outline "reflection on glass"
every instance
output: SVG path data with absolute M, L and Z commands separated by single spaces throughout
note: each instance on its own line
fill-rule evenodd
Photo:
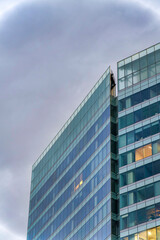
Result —
M 148 240 L 156 240 L 156 228 L 152 228 L 154 229 L 150 229 L 147 231 L 148 235 Z

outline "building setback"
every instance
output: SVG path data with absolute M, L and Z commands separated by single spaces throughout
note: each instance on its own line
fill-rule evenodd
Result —
M 160 240 L 160 43 L 118 62 L 117 69 L 118 99 L 115 94 L 116 84 L 110 66 L 77 109 L 32 167 L 32 174 L 29 211 L 28 223 L 27 240 L 119 240 Z
M 160 240 L 160 44 L 158 44 L 149 48 L 123 60 L 118 63 L 118 94 L 119 106 L 118 110 L 119 126 L 119 162 L 120 184 L 120 235 L 122 240 Z
M 33 166 L 32 171 L 32 176 L 27 240 L 46 240 L 44 239 L 60 240 L 64 239 L 68 240 L 97 239 L 116 239 L 119 232 L 118 219 L 118 177 L 117 136 L 118 132 L 117 123 L 117 99 L 115 96 L 115 82 L 113 76 L 109 67 L 97 83 L 64 126 Z

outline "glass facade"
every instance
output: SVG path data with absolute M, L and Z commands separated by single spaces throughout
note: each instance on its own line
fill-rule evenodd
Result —
M 27 240 L 113 240 L 160 240 L 160 43 L 118 62 L 117 68 L 118 98 L 116 96 L 116 89 L 114 77 L 109 67 L 87 96 L 32 167 L 32 173 L 28 223 Z
M 117 140 L 118 129 L 117 124 L 117 99 L 115 96 L 115 81 L 109 67 L 88 95 L 74 113 L 51 143 L 33 166 L 32 173 L 28 226 L 27 239 L 43 240 L 47 239 L 58 240 L 68 239 L 72 240 L 91 239 L 95 240 L 104 239 L 114 239 L 119 235 L 118 208 L 118 160 L 117 153 L 118 149 Z
M 160 44 L 156 44 L 156 45 L 118 62 L 118 120 L 119 124 L 118 128 L 119 142 L 119 172 L 120 186 L 119 190 L 120 208 L 120 240 L 156 240 L 160 239 Z

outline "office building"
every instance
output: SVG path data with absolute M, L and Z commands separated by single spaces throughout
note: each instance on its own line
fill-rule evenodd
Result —
M 119 163 L 120 185 L 119 194 L 120 192 L 120 238 L 123 240 L 160 240 L 160 44 L 156 44 L 156 45 L 118 62 L 118 109 L 119 129 L 118 133 L 119 137 Z
M 80 240 L 85 239 L 89 240 L 112 239 L 116 239 L 119 233 L 118 218 L 119 220 L 118 207 L 118 173 L 117 136 L 118 132 L 117 123 L 117 99 L 115 96 L 115 83 L 113 75 L 109 67 L 97 83 L 47 148 L 33 166 L 32 173 L 29 214 L 27 240 L 64 240 Z
M 110 66 L 74 113 L 33 166 L 32 174 L 27 240 L 33 240 L 102 240 L 160 240 L 160 43 L 118 62 L 117 68 L 118 98 L 115 93 L 115 81 Z

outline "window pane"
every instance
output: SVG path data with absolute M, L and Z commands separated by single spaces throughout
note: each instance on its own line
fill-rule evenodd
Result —
M 126 108 L 125 103 L 125 99 L 121 99 L 123 100 L 119 100 L 118 105 L 119 103 L 119 111 L 121 111 L 125 109 Z
M 137 161 L 143 159 L 143 147 L 136 149 L 135 152 L 135 161 Z
M 151 77 L 155 75 L 156 74 L 155 65 L 154 63 L 153 65 L 149 66 L 148 69 L 148 77 Z
M 131 63 L 127 64 L 125 66 L 125 75 L 128 75 L 132 73 L 132 68 Z
M 160 240 L 160 227 L 157 227 L 157 240 Z
M 144 157 L 144 158 L 148 157 L 152 155 L 152 146 L 153 145 L 149 144 L 143 147 Z
M 128 205 L 130 205 L 136 203 L 136 191 L 131 191 L 133 192 L 129 192 L 128 195 Z
M 145 231 L 140 233 L 139 232 L 137 240 L 148 240 L 147 237 L 147 232 Z
M 158 106 L 159 108 L 158 103 L 159 102 L 155 103 L 151 105 L 150 106 L 150 116 L 151 116 L 155 115 L 159 113 L 159 111 Z
M 143 139 L 143 137 L 142 128 L 138 128 L 140 129 L 135 130 L 135 141 L 139 141 L 139 140 Z
M 134 152 L 135 151 L 130 151 L 132 152 L 128 152 L 127 155 L 127 164 L 129 164 L 135 161 Z
M 127 133 L 127 145 L 128 145 L 134 142 L 134 131 L 130 131 L 132 132 Z
M 119 138 L 119 148 L 126 146 L 126 134 L 125 134 L 121 136 Z
M 136 171 L 136 181 L 138 181 L 144 179 L 144 166 L 137 168 Z
M 157 181 L 154 185 L 155 191 L 155 196 L 156 196 L 160 195 L 160 181 L 158 183 Z
M 120 176 L 120 186 L 122 187 L 126 185 L 127 185 L 127 181 L 125 180 L 127 180 L 126 175 L 126 173 L 122 174 Z
M 134 177 L 134 173 L 135 172 L 132 171 L 128 172 L 127 177 L 127 184 L 130 184 L 134 182 L 135 181 Z
M 157 74 L 160 73 L 160 62 L 156 63 L 156 72 Z
M 139 82 L 140 80 L 140 75 L 139 71 L 134 73 L 133 74 L 133 84 L 135 84 Z
M 139 93 L 141 92 L 137 93 L 133 95 L 132 96 L 132 105 L 135 105 L 140 103 L 141 101 L 141 93 Z
M 134 116 L 133 112 L 127 115 L 126 116 L 126 126 L 128 126 L 134 123 Z
M 160 161 L 155 161 L 157 162 L 153 162 L 153 174 L 157 174 L 160 173 Z
M 140 224 L 145 222 L 146 220 L 146 210 L 144 209 L 139 209 L 141 210 L 137 210 L 137 224 Z
M 151 131 L 152 135 L 153 135 L 159 132 L 159 121 L 157 121 L 151 124 Z
M 135 72 L 139 70 L 139 59 L 138 59 L 132 62 L 132 68 L 133 72 Z
M 154 197 L 154 184 L 149 184 L 151 185 L 146 186 L 146 199 L 148 199 Z
M 126 116 L 124 116 L 120 118 L 119 121 L 119 129 L 124 128 L 126 125 Z
M 150 136 L 150 125 L 147 125 L 143 127 L 143 137 L 146 138 L 146 137 Z
M 126 78 L 126 87 L 128 87 L 132 85 L 132 73 L 130 76 L 129 74 Z
M 119 80 L 119 90 L 121 90 L 125 88 L 125 80 L 126 79 L 122 78 L 120 79 Z
M 145 68 L 141 70 L 141 81 L 142 81 L 148 78 L 147 68 Z
M 156 97 L 154 96 L 157 96 L 157 86 L 153 86 L 151 87 L 150 88 L 149 92 L 150 98 Z
M 155 206 L 153 205 L 154 206 L 150 206 L 146 208 L 146 215 L 147 221 L 154 220 L 155 218 Z
M 126 193 L 121 195 L 120 196 L 120 208 L 122 208 L 126 206 L 127 206 L 127 195 L 129 194 Z
M 144 57 L 140 58 L 140 67 L 143 68 L 147 66 L 147 59 L 145 55 Z
M 156 218 L 160 218 L 160 203 L 157 203 L 156 206 Z
M 152 240 L 155 239 L 156 240 L 156 228 L 151 229 L 147 230 L 148 234 L 148 240 Z
M 144 167 L 145 171 L 145 178 L 152 176 L 153 172 L 153 167 L 152 163 L 148 163 L 150 164 L 146 164 Z
M 144 187 L 137 189 L 137 202 L 140 202 L 145 200 L 146 199 L 145 192 L 145 187 Z
M 128 214 L 121 216 L 121 222 L 120 220 L 121 226 L 121 230 L 122 230 L 128 227 Z
M 141 121 L 142 119 L 142 113 L 141 109 L 134 112 L 134 117 L 135 123 Z
M 145 119 L 150 117 L 150 106 L 146 106 L 148 107 L 142 108 L 142 119 Z
M 142 102 L 148 100 L 149 98 L 149 89 L 144 89 L 146 90 L 141 91 L 141 94 Z
M 131 97 L 127 98 L 126 99 L 126 108 L 132 107 L 131 106 Z
M 148 65 L 153 64 L 155 61 L 154 52 L 151 53 L 147 55 L 148 61 Z
M 127 153 L 126 153 L 119 155 L 120 166 L 128 165 L 127 164 Z
M 136 225 L 136 211 L 134 212 L 129 213 L 128 223 L 128 227 L 131 227 Z
M 124 77 L 124 67 L 122 67 L 118 69 L 118 77 L 120 78 Z

